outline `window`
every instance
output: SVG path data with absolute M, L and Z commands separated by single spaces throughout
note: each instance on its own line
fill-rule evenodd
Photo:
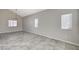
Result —
M 36 17 L 35 22 L 35 28 L 39 27 L 38 26 L 38 19 Z
M 8 27 L 17 27 L 17 20 L 8 20 Z
M 72 28 L 72 14 L 65 14 L 61 16 L 61 27 L 62 29 L 71 30 Z

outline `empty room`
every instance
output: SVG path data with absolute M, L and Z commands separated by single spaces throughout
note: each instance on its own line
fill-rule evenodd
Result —
M 78 18 L 79 14 L 79 10 L 77 9 L 0 9 L 0 50 L 79 50 L 79 16 Z

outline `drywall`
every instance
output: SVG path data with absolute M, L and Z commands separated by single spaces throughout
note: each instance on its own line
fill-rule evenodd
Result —
M 30 32 L 41 35 L 54 39 L 63 41 L 72 43 L 78 45 L 79 45 L 79 26 L 78 23 L 79 23 L 78 19 L 79 21 L 78 16 L 78 10 L 70 9 L 51 9 L 41 12 L 38 13 L 27 17 L 24 17 L 23 24 L 23 30 L 27 32 Z M 62 30 L 61 27 L 61 15 L 63 15 L 64 14 L 72 14 L 72 30 Z M 38 26 L 40 27 L 36 28 L 34 26 L 34 19 L 37 18 L 39 19 L 39 25 Z
M 13 28 L 8 27 L 8 20 L 15 19 L 16 17 L 16 14 L 6 9 L 0 9 L 0 33 L 13 32 L 18 31 L 22 31 L 22 20 L 20 16 L 17 17 L 18 19 L 17 18 L 18 26 L 16 27 L 11 27 Z

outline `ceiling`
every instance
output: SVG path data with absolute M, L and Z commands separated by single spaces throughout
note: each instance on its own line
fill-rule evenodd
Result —
M 44 9 L 9 9 L 13 12 L 18 14 L 17 15 L 21 16 L 22 17 L 34 14 L 35 13 L 46 10 Z

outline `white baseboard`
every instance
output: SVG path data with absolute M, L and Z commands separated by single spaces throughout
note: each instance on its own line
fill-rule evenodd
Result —
M 36 33 L 30 32 L 28 33 L 31 33 L 43 36 L 48 37 L 48 38 L 57 40 L 70 44 L 77 46 L 79 46 L 79 44 L 72 42 L 65 40 L 61 40 L 63 39 L 59 40 L 61 39 L 51 38 L 48 36 Z M 24 31 L 22 30 L 19 31 L 18 29 L 17 31 L 13 31 L 1 32 L 0 33 L 8 33 L 17 32 Z M 25 30 L 24 32 L 26 32 Z
M 77 46 L 79 46 L 79 44 L 72 42 L 65 40 L 61 40 L 63 39 L 59 40 L 61 39 L 51 38 L 48 36 L 36 33 L 30 32 L 28 33 L 31 33 L 43 36 L 48 37 L 48 38 L 57 40 L 70 44 Z M 26 32 L 26 31 L 25 30 L 25 32 Z
M 18 30 L 16 31 L 12 31 L 0 32 L 0 34 L 4 33 L 8 33 L 19 32 L 23 30 Z

